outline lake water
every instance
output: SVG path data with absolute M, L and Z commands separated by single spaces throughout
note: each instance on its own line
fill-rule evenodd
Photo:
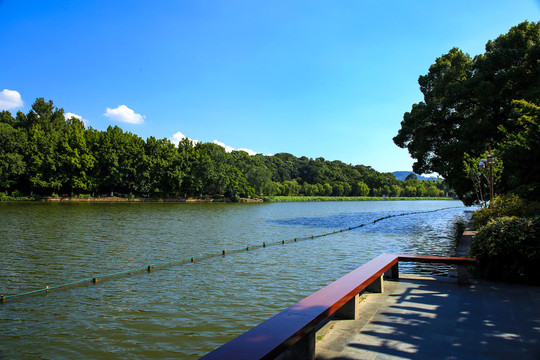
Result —
M 471 210 L 457 201 L 374 201 L 365 202 L 266 203 L 254 204 L 112 203 L 0 203 L 0 294 L 11 295 L 152 264 L 216 253 L 226 250 L 327 233 L 371 222 L 385 216 L 413 212 L 423 213 L 394 217 L 338 234 L 217 257 L 72 288 L 55 290 L 47 294 L 9 298 L 0 308 L 0 358 L 72 359 L 77 358 L 110 359 L 157 359 L 161 358 L 196 359 L 382 253 L 388 252 L 453 256 L 455 249 L 453 234 L 455 221 L 469 219 Z M 407 271 L 422 271 L 412 265 Z

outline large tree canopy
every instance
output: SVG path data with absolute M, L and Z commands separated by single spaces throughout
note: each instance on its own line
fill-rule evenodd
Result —
M 427 173 L 436 172 L 443 176 L 463 200 L 467 201 L 471 199 L 472 183 L 466 176 L 463 166 L 465 154 L 476 157 L 485 152 L 490 145 L 496 150 L 509 135 L 520 128 L 514 109 L 514 100 L 525 100 L 531 103 L 540 104 L 540 23 L 530 23 L 526 21 L 512 28 L 509 32 L 486 44 L 486 52 L 473 58 L 455 47 L 439 58 L 430 66 L 428 74 L 419 77 L 419 84 L 425 100 L 413 105 L 411 111 L 404 114 L 400 129 L 393 140 L 398 147 L 406 148 L 415 160 L 413 170 L 417 173 Z M 501 184 L 502 189 L 507 185 Z

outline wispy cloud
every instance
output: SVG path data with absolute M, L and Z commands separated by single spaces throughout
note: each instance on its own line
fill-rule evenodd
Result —
M 87 120 L 82 118 L 82 116 L 69 112 L 64 114 L 65 119 L 69 119 L 73 117 L 74 117 L 82 121 L 85 126 L 89 125 Z
M 136 113 L 131 109 L 124 105 L 121 105 L 116 108 L 112 109 L 108 107 L 103 115 L 114 121 L 129 123 L 134 124 L 142 124 L 144 121 L 144 116 L 140 114 Z
M 0 92 L 0 110 L 8 110 L 22 107 L 23 106 L 23 102 L 20 94 L 18 91 L 5 89 L 4 90 Z

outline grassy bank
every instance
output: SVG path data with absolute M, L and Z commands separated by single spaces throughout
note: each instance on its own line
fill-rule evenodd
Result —
M 345 197 L 323 196 L 272 196 L 264 197 L 263 195 L 262 200 L 266 202 L 305 202 L 328 201 L 387 201 L 410 200 L 453 200 L 452 198 L 446 197 Z
M 0 201 L 38 201 L 61 202 L 232 202 L 226 198 L 213 198 L 209 197 L 199 198 L 150 198 L 128 197 L 92 197 L 89 195 L 80 195 L 72 197 L 62 197 L 56 196 L 52 197 L 40 196 L 36 195 L 32 196 L 7 196 L 0 192 Z M 247 199 L 241 198 L 239 202 L 310 202 L 333 201 L 389 201 L 412 200 L 453 200 L 452 198 L 446 197 L 348 197 L 326 196 L 262 196 L 261 198 Z
M 55 203 L 60 202 L 129 202 L 164 202 L 187 203 L 215 203 L 234 202 L 227 198 L 222 197 L 178 198 L 173 198 L 137 197 L 133 196 L 119 197 L 114 196 L 112 197 L 94 197 L 85 194 L 81 195 L 76 195 L 72 197 L 48 196 L 41 196 L 37 195 L 31 196 L 7 196 L 0 192 L 0 202 L 11 202 L 32 201 L 51 202 Z M 263 202 L 263 199 L 253 198 L 239 198 L 236 202 Z

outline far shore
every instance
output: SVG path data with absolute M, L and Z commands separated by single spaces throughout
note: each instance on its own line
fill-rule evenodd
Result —
M 220 203 L 233 202 L 227 198 L 133 198 L 111 197 L 88 198 L 64 197 L 58 197 L 56 198 L 50 197 L 40 199 L 40 201 L 49 202 L 159 202 L 182 203 Z M 253 198 L 242 198 L 237 202 L 263 202 L 263 199 Z
M 101 203 L 120 202 L 134 202 L 157 203 L 230 203 L 234 202 L 245 203 L 280 202 L 318 202 L 341 201 L 400 201 L 423 200 L 457 200 L 449 197 L 349 197 L 327 196 L 263 196 L 260 198 L 241 198 L 237 201 L 233 201 L 228 198 L 222 197 L 181 198 L 169 198 L 133 197 L 131 198 L 110 196 L 94 197 L 72 197 L 66 196 L 33 198 L 27 197 L 14 198 L 5 196 L 0 198 L 0 202 L 40 201 L 41 202 L 97 202 Z

